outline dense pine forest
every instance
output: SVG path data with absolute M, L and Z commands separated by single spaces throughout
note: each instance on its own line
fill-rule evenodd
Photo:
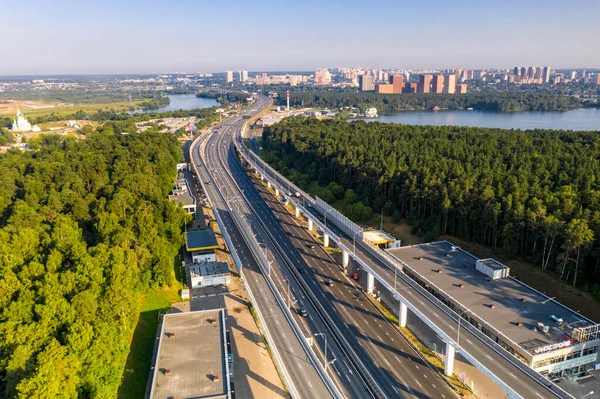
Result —
M 381 112 L 394 112 L 410 110 L 432 109 L 436 107 L 448 109 L 468 109 L 502 112 L 535 111 L 562 111 L 582 107 L 583 103 L 572 97 L 531 92 L 489 93 L 445 94 L 380 94 L 364 92 L 305 92 L 291 91 L 290 96 L 290 104 L 294 106 L 331 108 L 354 107 L 362 108 L 375 107 Z M 285 101 L 285 91 L 278 94 L 281 101 Z
M 176 174 L 175 165 L 182 157 L 181 147 L 172 136 L 159 134 L 127 135 L 115 134 L 116 127 L 110 121 L 105 127 L 81 140 L 46 137 L 29 152 L 10 152 L 0 156 L 0 330 L 0 398 L 116 398 L 138 313 L 139 297 L 150 287 L 170 284 L 173 273 L 173 263 L 182 241 L 181 227 L 187 215 L 166 198 Z
M 574 132 L 539 130 L 526 131 L 444 126 L 416 126 L 342 121 L 295 117 L 266 128 L 263 133 L 264 159 L 303 187 L 316 180 L 327 188 L 324 192 L 325 201 L 334 201 L 343 198 L 349 209 L 342 210 L 357 221 L 367 220 L 373 212 L 383 212 L 398 221 L 403 218 L 413 225 L 415 232 L 429 240 L 447 234 L 490 246 L 510 257 L 524 257 L 542 269 L 555 271 L 561 279 L 575 286 L 586 286 L 600 301 L 600 136 L 598 132 Z

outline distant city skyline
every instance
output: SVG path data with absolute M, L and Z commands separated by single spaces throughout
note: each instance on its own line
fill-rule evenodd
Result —
M 599 36 L 600 1 L 578 0 L 567 3 L 556 1 L 466 1 L 459 3 L 432 0 L 425 4 L 415 1 L 401 2 L 376 0 L 367 4 L 353 0 L 342 2 L 309 0 L 290 4 L 267 0 L 251 2 L 233 1 L 224 4 L 214 1 L 200 2 L 189 0 L 168 3 L 152 0 L 141 3 L 108 1 L 90 4 L 68 0 L 49 2 L 41 0 L 22 0 L 12 4 L 0 3 L 0 12 L 7 37 L 2 47 L 4 55 L 0 68 L 0 75 L 131 74 L 180 72 L 269 71 L 309 71 L 321 67 L 375 67 L 407 69 L 498 68 L 531 65 L 551 65 L 553 69 L 600 68 Z

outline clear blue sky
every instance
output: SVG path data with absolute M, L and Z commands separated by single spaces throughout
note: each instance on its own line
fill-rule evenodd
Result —
M 1 46 L 0 75 L 47 74 L 181 72 L 238 70 L 260 71 L 277 70 L 311 70 L 317 67 L 355 66 L 360 67 L 433 68 L 468 68 L 511 67 L 515 65 L 550 65 L 555 68 L 600 67 L 600 0 L 552 0 L 398 0 L 380 1 L 278 0 L 216 1 L 194 0 L 93 0 L 0 0 L 3 37 Z

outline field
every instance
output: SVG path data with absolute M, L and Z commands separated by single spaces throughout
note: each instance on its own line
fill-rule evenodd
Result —
M 108 110 L 112 109 L 117 110 L 128 110 L 129 107 L 140 108 L 141 100 L 129 102 L 130 101 L 120 101 L 105 103 L 87 103 L 83 104 L 67 103 L 23 100 L 16 100 L 13 102 L 0 102 L 0 117 L 5 116 L 14 117 L 18 107 L 24 115 L 28 119 L 55 114 L 67 119 L 68 116 L 80 110 L 89 113 L 93 113 L 100 109 Z

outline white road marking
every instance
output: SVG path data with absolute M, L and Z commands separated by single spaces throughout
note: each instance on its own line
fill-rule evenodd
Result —
M 513 373 L 509 372 L 509 373 L 512 377 L 516 379 L 517 378 Z
M 536 392 L 535 393 L 538 397 L 543 398 L 543 396 Z
M 416 380 L 414 381 L 417 382 L 417 383 L 422 389 L 422 385 L 418 382 L 420 381 Z
M 426 380 L 427 378 L 427 377 L 424 373 L 423 375 L 425 378 Z

